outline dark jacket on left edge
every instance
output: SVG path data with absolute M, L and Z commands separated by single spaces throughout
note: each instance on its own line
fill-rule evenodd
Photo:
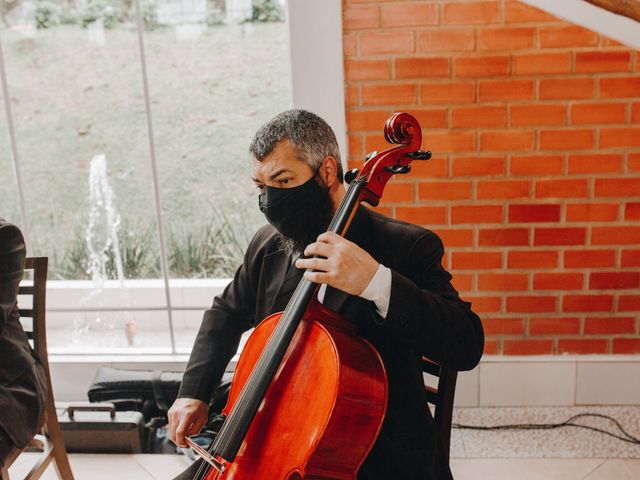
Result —
M 16 226 L 0 219 L 0 430 L 19 448 L 24 448 L 31 440 L 41 424 L 46 404 L 46 382 L 44 369 L 29 346 L 27 338 L 20 323 L 17 304 L 18 287 L 23 275 L 26 252 L 24 240 L 21 232 Z

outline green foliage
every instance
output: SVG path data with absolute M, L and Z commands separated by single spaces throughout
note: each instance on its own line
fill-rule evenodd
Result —
M 206 21 L 208 26 L 215 26 L 224 24 L 224 20 L 225 18 L 224 14 L 221 9 L 215 6 L 210 4 L 208 10 Z
M 108 29 L 113 28 L 119 20 L 117 10 L 105 0 L 89 0 L 80 11 L 79 14 L 82 26 L 85 27 L 97 20 L 102 19 L 104 27 Z
M 57 24 L 60 23 L 60 18 L 61 10 L 58 5 L 48 0 L 41 0 L 36 3 L 35 12 L 36 27 L 39 29 L 45 29 Z
M 141 13 L 145 29 L 148 30 L 153 30 L 159 27 L 160 25 L 158 18 L 158 4 L 156 0 L 141 0 Z
M 253 0 L 252 9 L 252 22 L 280 22 L 284 20 L 284 13 L 280 4 L 275 0 Z

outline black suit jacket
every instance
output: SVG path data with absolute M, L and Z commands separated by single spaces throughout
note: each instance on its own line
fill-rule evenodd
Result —
M 353 220 L 346 237 L 368 251 L 377 261 L 393 270 L 389 310 L 385 319 L 378 316 L 374 303 L 331 288 L 327 290 L 324 302 L 357 324 L 360 334 L 369 340 L 379 352 L 386 367 L 389 385 L 389 401 L 383 427 L 374 447 L 361 468 L 359 479 L 446 479 L 452 476 L 439 450 L 432 417 L 426 406 L 421 360 L 423 355 L 446 367 L 458 370 L 469 370 L 476 366 L 482 356 L 484 337 L 480 319 L 470 310 L 470 304 L 461 300 L 450 282 L 452 276 L 442 267 L 443 245 L 437 234 L 417 226 L 386 217 L 361 206 Z M 206 311 L 182 383 L 179 396 L 201 399 L 208 402 L 230 359 L 236 352 L 241 334 L 270 314 L 284 309 L 303 272 L 291 264 L 291 258 L 278 245 L 275 229 L 268 225 L 258 231 L 249 246 L 243 263 L 223 293 L 214 299 L 212 308 Z
M 18 287 L 23 274 L 26 251 L 23 236 L 17 227 L 0 219 L 0 427 L 18 448 L 23 448 L 33 437 L 40 425 L 43 417 L 46 399 L 46 382 L 43 368 L 32 351 L 20 323 L 17 305 Z

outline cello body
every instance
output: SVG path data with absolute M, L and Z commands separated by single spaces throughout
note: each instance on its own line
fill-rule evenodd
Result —
M 386 374 L 379 354 L 367 341 L 356 335 L 353 324 L 314 299 L 305 313 L 293 339 L 260 407 L 234 460 L 223 473 L 211 468 L 205 479 L 210 480 L 222 480 L 355 479 L 359 468 L 374 444 L 382 424 L 387 402 L 387 387 Z M 243 349 L 233 380 L 228 402 L 222 413 L 229 414 L 263 351 L 271 335 L 282 316 L 282 312 L 270 315 L 258 325 Z

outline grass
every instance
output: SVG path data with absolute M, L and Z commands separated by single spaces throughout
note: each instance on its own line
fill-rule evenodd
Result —
M 88 31 L 76 25 L 62 25 L 36 32 L 32 38 L 13 30 L 1 30 L 13 115 L 35 254 L 51 256 L 58 278 L 81 277 L 81 241 L 87 221 L 89 160 L 96 154 L 105 152 L 117 207 L 128 229 L 122 244 L 133 243 L 131 252 L 123 252 L 132 277 L 157 275 L 157 242 L 147 129 L 136 29 L 130 23 L 105 31 L 105 46 L 89 42 Z M 250 163 L 246 148 L 259 125 L 290 105 L 288 50 L 284 23 L 211 26 L 197 38 L 181 41 L 173 27 L 144 32 L 162 211 L 170 241 L 175 245 L 172 274 L 179 276 L 207 276 L 229 271 L 256 227 L 264 222 L 250 178 Z M 10 148 L 5 115 L 0 116 L 0 216 L 20 224 L 17 193 L 11 178 Z M 153 245 L 146 254 L 133 238 Z M 205 269 L 197 270 L 194 260 L 210 262 Z M 224 224 L 232 225 L 231 229 L 212 230 Z M 215 245 L 216 250 L 207 250 L 203 245 Z

